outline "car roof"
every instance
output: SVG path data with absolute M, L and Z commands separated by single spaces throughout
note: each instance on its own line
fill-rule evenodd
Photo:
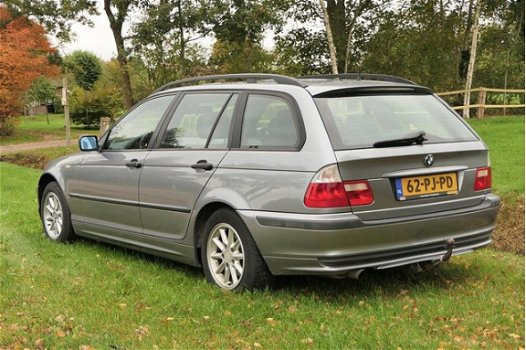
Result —
M 272 91 L 286 91 L 288 86 L 307 90 L 312 96 L 317 97 L 353 91 L 373 92 L 386 91 L 415 91 L 429 93 L 433 92 L 430 89 L 416 85 L 410 81 L 402 78 L 390 76 L 373 74 L 363 74 L 363 80 L 362 75 L 354 73 L 355 74 L 324 75 L 295 78 L 284 76 L 269 74 L 236 74 L 213 76 L 198 77 L 180 80 L 164 85 L 157 90 L 151 95 L 157 95 L 157 93 L 171 91 L 191 91 L 208 89 L 213 90 L 219 90 L 232 89 L 239 90 L 258 89 Z M 192 85 L 187 84 L 210 80 L 213 81 L 204 84 Z M 241 81 L 231 81 L 225 82 L 219 79 L 233 79 L 241 79 Z

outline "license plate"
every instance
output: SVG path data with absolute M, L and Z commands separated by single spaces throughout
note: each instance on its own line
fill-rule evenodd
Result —
M 443 174 L 436 174 L 423 176 L 400 178 L 395 179 L 397 199 L 401 201 L 411 199 L 433 197 L 437 196 L 454 195 L 458 194 L 458 190 L 457 173 L 445 173 Z

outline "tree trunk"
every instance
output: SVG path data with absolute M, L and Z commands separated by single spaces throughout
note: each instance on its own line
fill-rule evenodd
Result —
M 338 71 L 341 72 L 345 69 L 348 33 L 346 14 L 346 0 L 327 0 L 327 11 L 330 25 L 333 36 L 333 42 L 334 42 Z M 352 0 L 348 6 L 354 6 Z
M 125 107 L 128 109 L 134 105 L 133 96 L 128 67 L 127 57 L 124 45 L 124 40 L 122 34 L 122 27 L 129 5 L 129 1 L 121 3 L 119 8 L 116 14 L 113 13 L 111 7 L 111 0 L 104 0 L 104 8 L 107 15 L 117 48 L 117 60 L 120 68 L 121 84 Z
M 185 30 L 183 21 L 181 20 L 179 23 L 180 46 L 180 78 L 184 78 L 186 74 L 186 50 L 186 43 L 184 35 L 184 30 Z M 178 12 L 180 19 L 183 16 L 181 0 L 178 3 Z
M 464 99 L 464 106 L 468 106 L 470 103 L 470 94 L 469 90 L 471 89 L 474 69 L 475 61 L 478 39 L 479 23 L 479 19 L 481 7 L 481 1 L 477 0 L 476 5 L 475 13 L 473 21 L 473 28 L 471 48 L 467 74 L 466 79 Z M 463 118 L 469 118 L 469 108 L 464 107 L 463 112 Z
M 325 27 L 326 28 L 327 38 L 329 46 L 329 50 L 331 62 L 331 67 L 333 75 L 334 74 L 338 74 L 338 71 L 336 55 L 336 50 L 332 34 L 330 23 L 329 15 L 325 6 L 324 1 L 325 0 L 319 0 L 320 5 L 322 10 Z

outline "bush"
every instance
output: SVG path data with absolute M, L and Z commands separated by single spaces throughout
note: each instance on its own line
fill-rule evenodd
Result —
M 109 88 L 98 82 L 94 86 L 93 90 L 87 91 L 79 87 L 73 87 L 70 97 L 70 115 L 71 119 L 74 123 L 88 127 L 98 127 L 100 122 L 100 118 L 105 117 L 109 117 L 113 120 L 124 112 L 123 110 L 118 89 L 113 88 Z

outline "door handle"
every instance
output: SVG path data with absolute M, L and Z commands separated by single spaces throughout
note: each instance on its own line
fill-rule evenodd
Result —
M 125 163 L 126 167 L 131 168 L 137 168 L 137 169 L 142 167 L 142 163 L 140 161 L 139 163 L 137 159 L 133 159 L 129 162 Z
M 191 168 L 196 169 L 203 169 L 208 171 L 213 169 L 213 164 L 208 162 L 205 160 L 199 160 L 198 162 L 192 165 L 191 164 Z

